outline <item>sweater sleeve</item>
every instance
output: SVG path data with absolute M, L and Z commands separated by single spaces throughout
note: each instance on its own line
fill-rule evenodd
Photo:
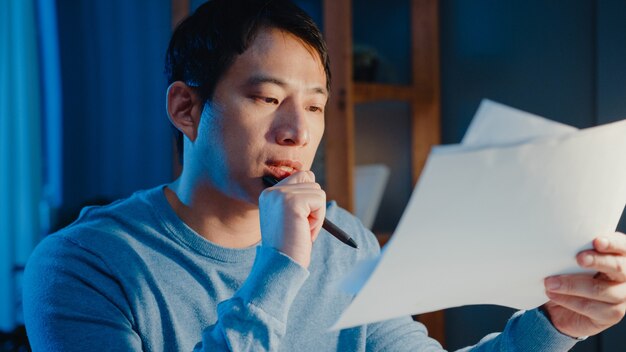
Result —
M 196 346 L 195 351 L 273 351 L 278 350 L 280 342 L 286 331 L 286 323 L 290 308 L 298 292 L 309 275 L 308 271 L 290 258 L 274 249 L 261 246 L 257 250 L 256 259 L 250 274 L 242 286 L 233 297 L 220 303 L 217 310 L 218 319 L 216 323 L 205 330 L 202 335 L 202 342 Z
M 499 334 L 491 334 L 482 339 L 477 345 L 463 349 L 463 351 L 535 351 L 539 352 L 564 351 L 569 351 L 579 340 L 570 337 L 559 332 L 552 324 L 545 315 L 541 313 L 537 308 L 529 311 L 519 311 L 509 320 L 503 332 Z
M 121 351 L 137 351 L 142 349 L 141 338 L 134 332 L 132 313 L 125 300 L 123 291 L 102 260 L 97 256 L 81 248 L 70 240 L 60 236 L 52 235 L 45 239 L 37 248 L 29 260 L 25 271 L 23 293 L 24 318 L 30 343 L 34 351 L 81 351 L 103 349 Z
M 568 351 L 579 341 L 560 333 L 540 311 L 534 310 L 517 312 L 508 322 L 503 332 L 490 334 L 485 337 L 476 345 L 463 348 L 458 352 L 499 351 L 510 351 L 515 352 L 520 351 L 549 352 Z M 435 340 L 427 336 L 427 331 L 422 324 L 413 321 L 407 317 L 368 325 L 367 351 L 443 351 L 441 345 Z

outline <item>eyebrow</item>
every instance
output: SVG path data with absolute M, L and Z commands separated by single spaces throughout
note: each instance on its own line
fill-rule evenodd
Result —
M 258 76 L 253 76 L 247 80 L 246 85 L 249 86 L 253 86 L 267 83 L 277 85 L 283 88 L 287 87 L 288 85 L 286 82 L 277 78 L 268 76 L 256 75 Z M 307 90 L 316 94 L 320 94 L 325 96 L 329 96 L 325 88 L 319 87 L 313 87 Z

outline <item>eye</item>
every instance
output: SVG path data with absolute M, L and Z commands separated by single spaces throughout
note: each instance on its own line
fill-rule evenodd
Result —
M 314 112 L 321 112 L 324 110 L 320 107 L 316 106 L 310 106 L 309 109 L 309 111 Z
M 252 96 L 252 99 L 261 103 L 268 104 L 278 105 L 279 103 L 278 99 L 272 97 L 258 96 Z

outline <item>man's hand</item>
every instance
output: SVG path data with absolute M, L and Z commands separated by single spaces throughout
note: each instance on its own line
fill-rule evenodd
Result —
M 274 186 L 266 189 L 262 192 L 259 201 L 261 231 L 263 244 L 273 247 L 287 255 L 305 268 L 309 266 L 312 245 L 320 231 L 325 216 L 326 206 L 326 194 L 315 181 L 315 175 L 310 171 L 300 171 L 286 178 Z
M 594 249 L 581 252 L 577 256 L 579 266 L 598 271 L 597 275 L 582 274 L 564 275 L 547 278 L 545 281 L 546 293 L 551 300 L 543 306 L 555 327 L 564 334 L 574 337 L 581 337 L 594 335 L 616 324 L 624 317 L 626 309 L 626 236 L 621 233 L 614 233 L 607 236 L 598 237 L 593 242 Z

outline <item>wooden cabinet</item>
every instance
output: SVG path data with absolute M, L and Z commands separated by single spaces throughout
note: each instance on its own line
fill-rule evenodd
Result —
M 440 97 L 438 0 L 411 0 L 411 59 L 412 83 L 406 86 L 371 83 L 353 83 L 352 5 L 350 0 L 324 0 L 323 5 L 324 27 L 325 35 L 331 60 L 332 84 L 331 96 L 326 109 L 325 153 L 326 189 L 329 199 L 334 199 L 343 207 L 351 211 L 354 209 L 355 127 L 354 103 L 396 100 L 409 102 L 411 108 L 411 140 L 412 179 L 415 184 L 423 167 L 431 147 L 440 143 Z M 443 311 L 420 315 L 418 319 L 428 327 L 430 336 L 444 344 L 444 322 Z

